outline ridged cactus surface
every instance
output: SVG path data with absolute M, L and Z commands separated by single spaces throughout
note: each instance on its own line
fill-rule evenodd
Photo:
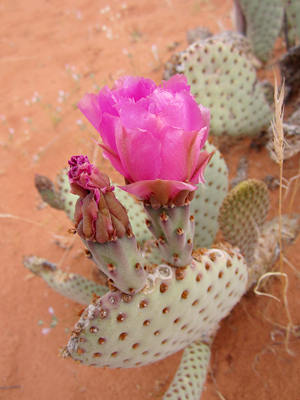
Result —
M 62 357 L 71 357 L 78 362 L 86 365 L 113 368 L 126 368 L 149 364 L 172 354 L 198 340 L 228 314 L 244 293 L 247 281 L 247 270 L 245 261 L 241 254 L 228 250 L 213 249 L 200 251 L 196 254 L 198 261 L 192 261 L 191 265 L 185 269 L 174 269 L 166 265 L 161 265 L 154 269 L 149 277 L 147 286 L 143 291 L 133 296 L 126 295 L 119 291 L 110 292 L 100 298 L 87 308 L 76 325 L 68 344 L 61 352 Z
M 269 208 L 269 195 L 267 185 L 261 181 L 253 179 L 249 179 L 240 183 L 230 191 L 224 200 L 220 210 L 219 221 L 221 230 L 226 241 L 234 246 L 238 246 L 245 257 L 248 265 L 252 264 L 254 260 L 254 253 L 258 243 L 259 238 L 261 234 L 261 229 L 265 222 Z

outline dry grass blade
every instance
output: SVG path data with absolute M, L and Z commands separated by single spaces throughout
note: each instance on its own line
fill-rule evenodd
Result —
M 283 276 L 283 266 L 282 243 L 281 231 L 282 227 L 281 215 L 282 205 L 282 189 L 283 171 L 284 149 L 285 142 L 284 139 L 283 122 L 284 108 L 283 104 L 284 98 L 284 81 L 282 84 L 281 91 L 278 97 L 278 87 L 277 80 L 275 72 L 274 73 L 275 80 L 274 89 L 275 117 L 271 123 L 273 132 L 273 141 L 275 152 L 274 156 L 275 156 L 276 161 L 279 165 L 280 174 L 279 185 L 279 236 L 280 258 L 280 271 Z M 284 283 L 282 278 L 282 295 L 284 299 Z
M 274 94 L 275 106 L 275 116 L 271 122 L 273 133 L 273 141 L 275 152 L 274 156 L 276 161 L 279 165 L 283 163 L 284 155 L 284 148 L 285 144 L 283 126 L 283 122 L 284 108 L 283 104 L 284 96 L 284 82 L 283 82 L 279 96 L 278 95 L 278 87 L 276 75 L 275 76 Z

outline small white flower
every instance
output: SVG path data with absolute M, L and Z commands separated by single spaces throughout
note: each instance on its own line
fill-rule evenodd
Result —
M 51 307 L 50 308 L 49 306 L 48 311 L 51 315 L 54 315 L 54 309 Z

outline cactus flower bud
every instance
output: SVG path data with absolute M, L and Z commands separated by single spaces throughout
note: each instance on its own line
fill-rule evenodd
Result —
M 68 173 L 72 193 L 79 196 L 75 208 L 74 223 L 78 234 L 84 239 L 91 241 L 96 241 L 99 243 L 105 243 L 125 235 L 129 220 L 125 208 L 118 202 L 113 193 L 114 187 L 110 185 L 110 181 L 107 175 L 100 172 L 95 166 L 91 164 L 86 156 L 73 156 L 69 162 L 70 169 Z
M 102 146 L 104 156 L 109 159 L 112 164 L 125 178 L 126 185 L 122 189 L 157 207 L 164 205 L 171 205 L 182 206 L 190 197 L 190 193 L 196 190 L 199 182 L 204 183 L 204 170 L 212 155 L 202 150 L 208 135 L 210 120 L 210 113 L 208 109 L 197 103 L 191 93 L 186 77 L 182 75 L 175 75 L 168 81 L 164 81 L 161 86 L 157 86 L 151 79 L 125 76 L 116 81 L 112 90 L 105 86 L 98 94 L 86 94 L 78 104 L 79 108 L 101 135 L 103 142 Z

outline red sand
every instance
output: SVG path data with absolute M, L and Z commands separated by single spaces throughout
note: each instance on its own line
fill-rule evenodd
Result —
M 86 91 L 96 91 L 95 84 L 111 86 L 116 78 L 124 74 L 133 74 L 152 78 L 159 84 L 163 70 L 163 64 L 171 55 L 170 46 L 179 41 L 178 51 L 186 47 L 186 30 L 201 25 L 207 26 L 215 33 L 232 27 L 230 16 L 232 2 L 228 0 L 168 0 L 112 1 L 109 9 L 104 1 L 95 2 L 83 0 L 62 1 L 52 0 L 40 2 L 30 0 L 22 2 L 4 0 L 1 4 L 1 89 L 0 108 L 2 117 L 0 137 L 1 153 L 0 180 L 2 186 L 0 213 L 12 215 L 1 219 L 1 324 L 0 399 L 24 399 L 28 400 L 77 399 L 100 400 L 161 399 L 173 377 L 180 359 L 180 353 L 152 365 L 132 370 L 100 370 L 76 365 L 72 360 L 64 361 L 57 357 L 59 348 L 67 343 L 68 336 L 77 319 L 76 311 L 82 307 L 52 291 L 38 278 L 34 277 L 22 266 L 22 256 L 34 254 L 62 264 L 62 268 L 91 277 L 89 262 L 83 256 L 79 239 L 64 260 L 65 250 L 54 243 L 62 236 L 70 240 L 65 229 L 71 226 L 65 215 L 48 207 L 40 209 L 41 201 L 34 187 L 34 174 L 39 173 L 54 179 L 57 172 L 73 154 L 86 154 L 104 167 L 114 180 L 120 180 L 106 162 L 101 161 L 101 155 L 91 138 L 98 137 L 75 106 Z M 287 346 L 294 355 L 289 354 L 285 347 L 287 317 L 284 305 L 270 298 L 248 294 L 222 323 L 212 348 L 213 356 L 202 400 L 266 400 L 299 399 L 300 339 L 291 334 Z M 235 175 L 237 161 L 242 154 L 247 154 L 251 163 L 249 177 L 262 178 L 268 174 L 278 177 L 278 166 L 271 161 L 265 150 L 258 152 L 249 148 L 249 141 L 245 140 L 227 150 L 225 157 L 229 165 L 231 177 Z M 289 278 L 288 298 L 289 308 L 294 325 L 299 326 L 299 275 L 285 265 Z M 288 179 L 297 174 L 299 157 L 295 156 L 284 164 L 284 176 Z M 289 261 L 299 269 L 299 238 L 287 254 Z M 48 307 L 52 307 L 59 323 L 44 335 L 42 328 L 48 328 L 52 320 Z M 270 217 L 276 215 L 278 206 L 278 189 L 272 195 Z M 275 279 L 268 288 L 272 293 L 280 295 L 280 284 Z M 294 201 L 293 210 L 299 213 L 299 201 Z M 284 204 L 284 212 L 288 211 L 290 195 Z

